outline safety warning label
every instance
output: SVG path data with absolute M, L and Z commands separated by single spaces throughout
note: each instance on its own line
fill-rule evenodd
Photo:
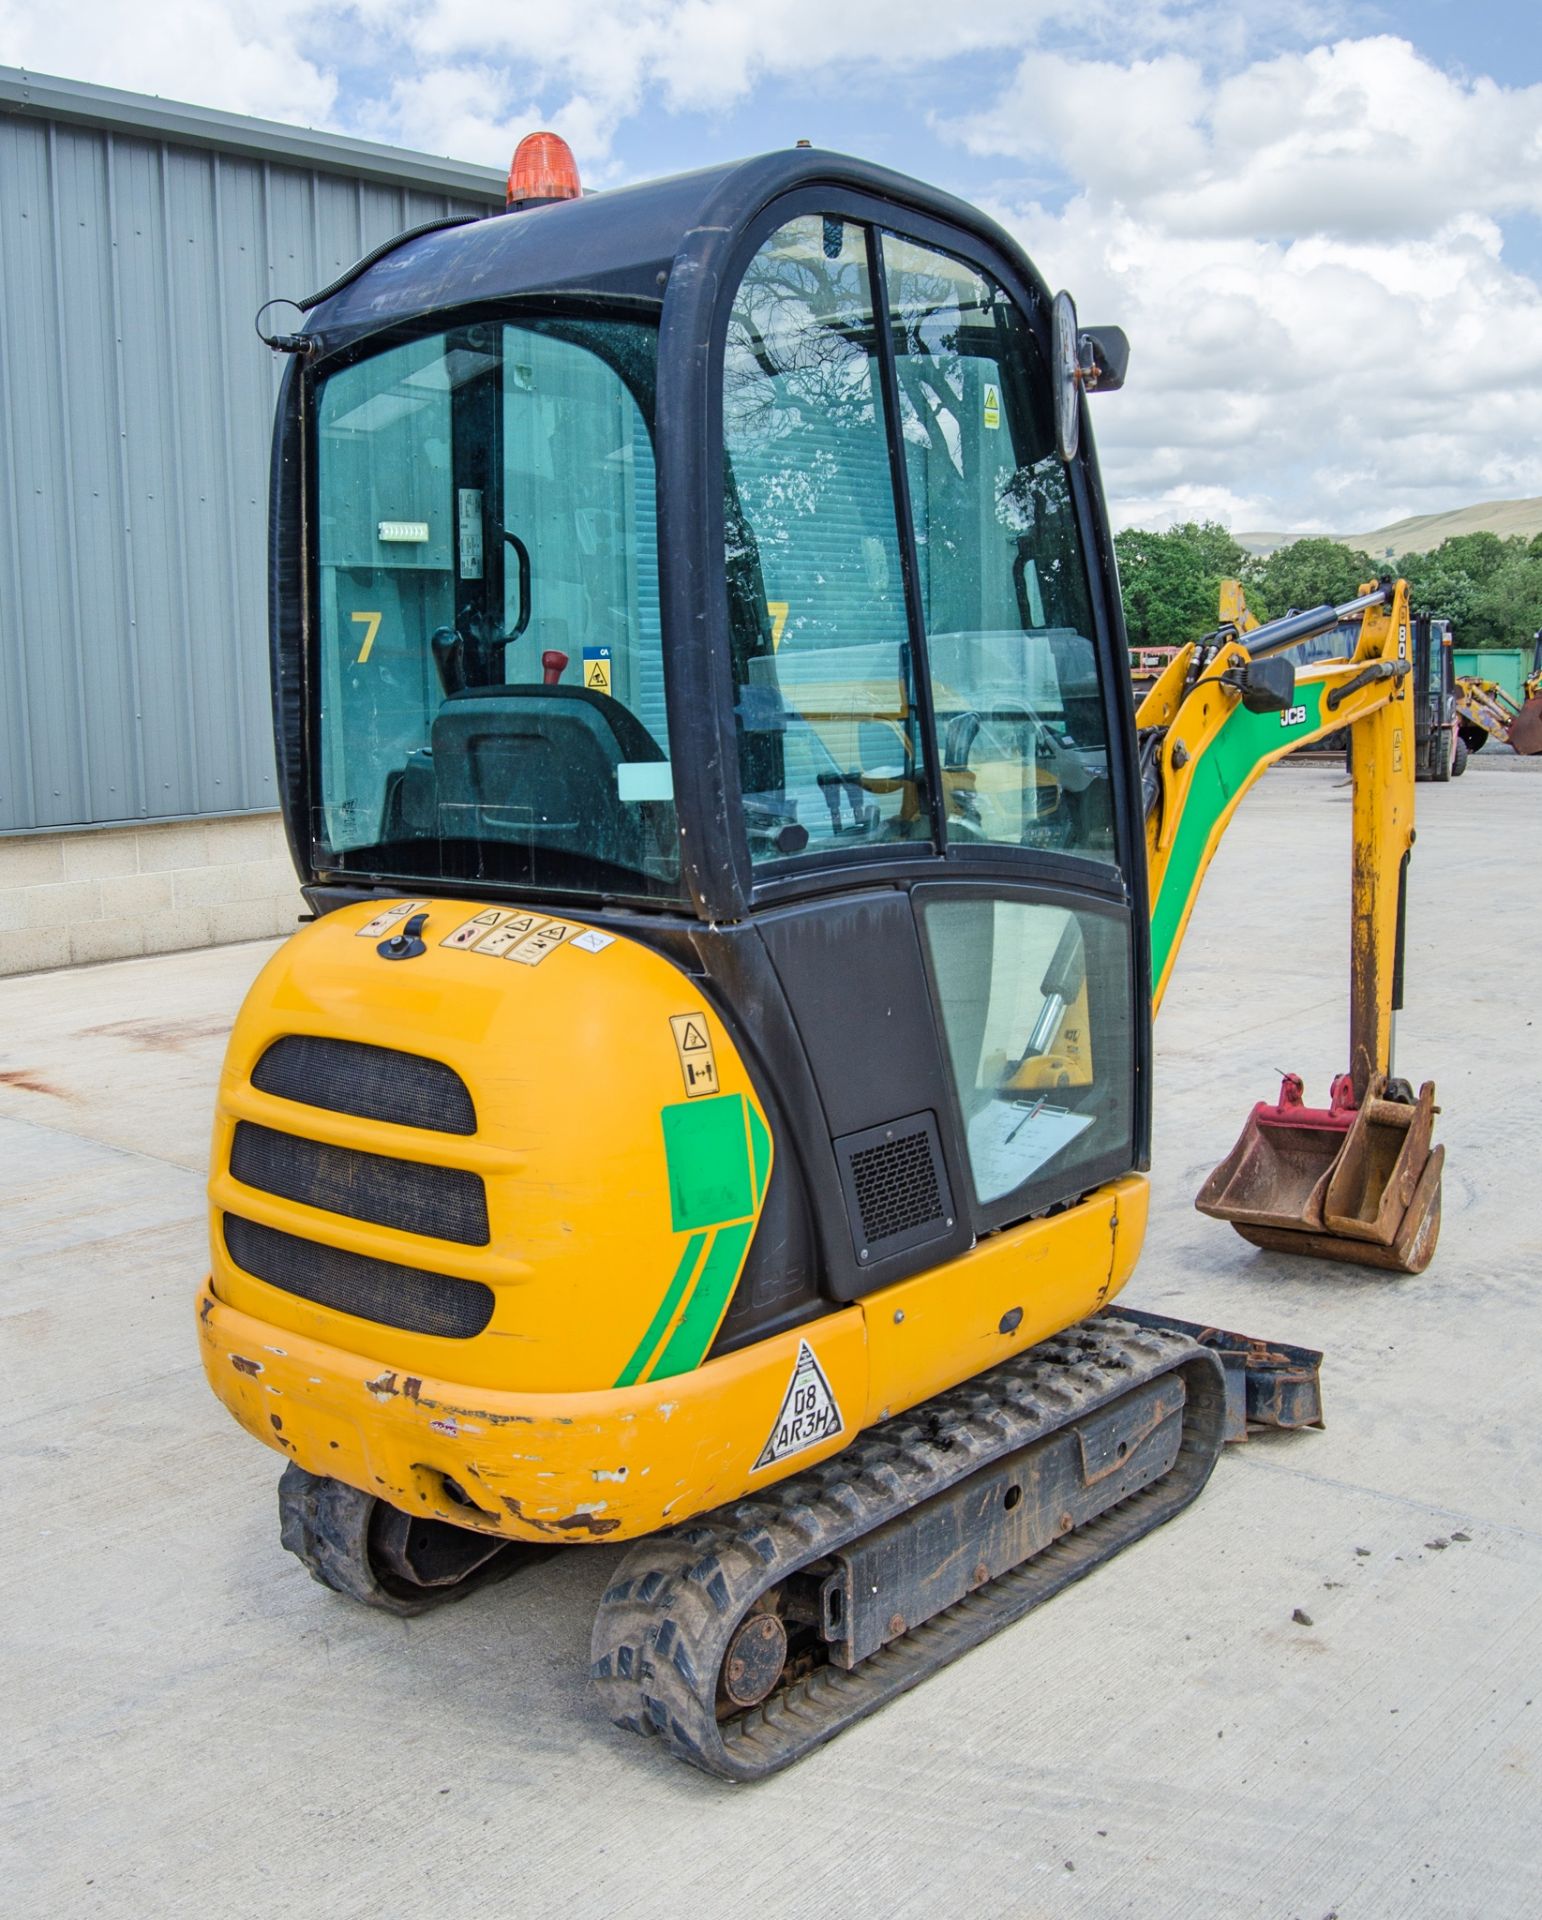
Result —
M 504 916 L 497 910 L 489 908 L 459 926 L 440 942 L 441 947 L 460 949 L 475 947 L 485 936 L 498 927 Z
M 985 383 L 983 390 L 983 424 L 987 430 L 1000 430 L 1000 396 L 999 389 L 995 384 Z
M 533 966 L 545 958 L 547 954 L 568 939 L 574 929 L 573 924 L 556 920 L 547 920 L 528 933 L 509 949 L 504 957 L 517 963 Z
M 704 1013 L 670 1016 L 670 1022 L 688 1097 L 716 1094 L 719 1090 L 713 1046 Z
M 506 956 L 512 947 L 543 922 L 543 916 L 526 912 L 510 914 L 501 920 L 501 924 L 492 931 L 485 934 L 476 944 L 475 952 L 495 958 Z
M 378 939 L 412 914 L 425 908 L 428 903 L 423 901 L 408 901 L 394 904 L 378 914 L 357 930 L 356 937 Z
M 612 655 L 610 647 L 584 648 L 583 657 L 583 684 L 586 690 L 608 695 L 612 692 Z
M 801 1340 L 797 1360 L 773 1427 L 752 1471 L 756 1471 L 807 1449 L 844 1431 L 839 1406 L 809 1344 Z

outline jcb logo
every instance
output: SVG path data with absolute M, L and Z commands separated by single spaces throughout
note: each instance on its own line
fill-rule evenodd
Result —
M 1307 709 L 1303 704 L 1285 708 L 1281 714 L 1281 727 L 1287 729 L 1295 725 L 1304 723 L 1307 718 Z

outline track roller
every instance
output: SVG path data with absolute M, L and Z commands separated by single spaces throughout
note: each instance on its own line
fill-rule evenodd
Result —
M 298 1558 L 318 1583 L 364 1604 L 402 1616 L 415 1615 L 506 1576 L 551 1550 L 509 1541 L 427 1517 L 412 1516 L 335 1479 L 315 1475 L 290 1462 L 278 1483 L 281 1544 Z
M 835 1459 L 633 1548 L 603 1598 L 593 1633 L 591 1674 L 616 1724 L 660 1739 L 676 1756 L 729 1781 L 752 1781 L 786 1766 L 1078 1579 L 1188 1504 L 1204 1486 L 1225 1438 L 1225 1389 L 1219 1361 L 1189 1338 L 1100 1316 L 864 1434 Z

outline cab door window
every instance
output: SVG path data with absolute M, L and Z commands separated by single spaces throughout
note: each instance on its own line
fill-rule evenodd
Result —
M 1047 369 L 1032 330 L 1000 285 L 959 260 L 887 233 L 883 247 L 912 523 L 938 733 L 949 845 L 982 843 L 1063 850 L 1109 861 L 1115 857 L 1109 794 L 1108 745 L 1088 586 L 1068 470 L 1056 452 Z
M 852 222 L 816 214 L 792 220 L 773 233 L 755 254 L 738 289 L 728 325 L 723 373 L 726 551 L 739 761 L 749 843 L 757 863 L 801 853 L 864 848 L 881 842 L 929 839 L 930 829 L 865 227 Z
M 1134 1096 L 1128 920 L 1122 911 L 931 886 L 917 891 L 916 896 L 976 1200 L 992 1226 L 1074 1196 L 1130 1166 L 1134 1157 Z

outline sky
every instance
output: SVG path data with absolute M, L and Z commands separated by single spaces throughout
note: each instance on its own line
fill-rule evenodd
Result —
M 109 0 L 0 0 L 0 64 L 366 137 L 502 167 L 522 133 L 549 125 L 570 139 L 588 187 L 600 188 L 807 140 L 900 168 L 979 203 L 1017 235 L 1050 285 L 1071 290 L 1084 321 L 1122 324 L 1133 343 L 1128 387 L 1093 401 L 1097 441 L 1115 524 L 1155 527 L 1205 517 L 1242 531 L 1351 533 L 1477 501 L 1542 495 L 1542 10 L 1534 0 L 1229 0 L 1003 0 L 975 9 L 932 0 L 536 0 L 160 0 L 152 10 Z

